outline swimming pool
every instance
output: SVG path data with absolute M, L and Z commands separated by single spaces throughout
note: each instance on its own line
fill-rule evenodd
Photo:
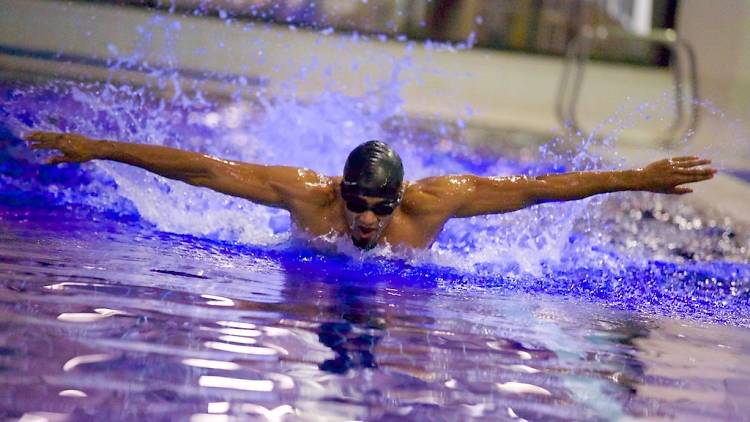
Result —
M 333 36 L 331 29 L 305 35 L 294 27 L 285 32 L 227 17 L 211 22 L 178 13 L 154 13 L 82 3 L 25 1 L 6 4 L 4 43 L 33 39 L 24 58 L 44 61 L 33 68 L 56 79 L 39 83 L 0 81 L 0 416 L 13 420 L 454 420 L 603 420 L 641 418 L 742 420 L 748 414 L 750 327 L 750 255 L 747 229 L 708 209 L 693 209 L 677 198 L 640 194 L 615 194 L 572 203 L 544 205 L 512 214 L 452 221 L 429 251 L 356 250 L 345 240 L 310 241 L 295 234 L 285 213 L 163 179 L 126 166 L 102 162 L 56 167 L 39 166 L 40 158 L 25 149 L 18 137 L 30 129 L 76 131 L 96 137 L 168 145 L 251 162 L 302 166 L 337 175 L 351 147 L 376 137 L 392 142 L 404 159 L 407 179 L 466 171 L 489 176 L 619 167 L 594 153 L 595 137 L 576 136 L 543 144 L 510 145 L 500 134 L 486 134 L 495 148 L 467 145 L 463 122 L 423 122 L 404 112 L 405 93 L 436 72 L 465 80 L 462 67 L 432 68 L 413 42 L 385 43 L 383 37 Z M 438 99 L 471 115 L 473 107 L 444 94 Z M 63 74 L 85 78 L 88 71 L 108 82 L 82 82 L 57 78 Z M 207 85 L 223 82 L 226 98 L 211 97 Z M 367 57 L 351 51 L 372 44 L 382 46 Z M 324 92 L 302 96 L 318 77 Z M 455 50 L 458 46 L 431 44 L 428 50 Z M 82 65 L 77 73 L 60 64 L 66 60 Z M 139 73 L 137 86 L 119 74 Z M 266 82 L 282 89 L 270 96 Z M 344 87 L 365 86 L 364 94 Z M 331 57 L 317 59 L 318 48 Z
M 286 214 L 152 176 L 140 170 L 106 162 L 55 168 L 41 166 L 16 136 L 29 128 L 79 131 L 95 136 L 172 145 L 241 160 L 306 166 L 331 175 L 338 172 L 350 147 L 369 137 L 391 138 L 403 157 L 408 179 L 455 172 L 501 175 L 611 166 L 586 150 L 560 154 L 543 147 L 533 160 L 473 149 L 456 141 L 450 125 L 416 126 L 389 104 L 329 92 L 309 103 L 277 98 L 257 102 L 169 101 L 139 87 L 53 81 L 45 84 L 3 83 L 1 111 L 4 124 L 0 166 L 0 314 L 0 414 L 7 418 L 40 416 L 49 420 L 176 419 L 219 421 L 247 418 L 318 420 L 616 419 L 639 417 L 689 419 L 743 419 L 749 409 L 743 399 L 749 391 L 750 268 L 746 234 L 710 211 L 692 209 L 674 198 L 636 194 L 609 195 L 572 203 L 545 205 L 512 214 L 452 221 L 430 251 L 405 253 L 381 249 L 362 253 L 334 239 L 320 247 L 295 237 Z

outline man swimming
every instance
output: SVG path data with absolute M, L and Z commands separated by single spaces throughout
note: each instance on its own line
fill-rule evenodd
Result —
M 358 146 L 349 154 L 342 177 L 328 177 L 306 169 L 283 166 L 261 165 L 225 160 L 198 153 L 160 146 L 93 140 L 80 135 L 48 132 L 34 132 L 26 138 L 32 149 L 56 150 L 62 154 L 47 160 L 48 164 L 83 162 L 96 159 L 115 161 L 139 167 L 162 176 L 249 200 L 255 203 L 287 210 L 296 226 L 314 237 L 335 234 L 349 236 L 358 248 L 369 249 L 379 244 L 417 248 L 429 247 L 449 219 L 510 212 L 545 202 L 576 200 L 603 193 L 622 191 L 644 191 L 672 194 L 685 194 L 693 191 L 681 185 L 711 179 L 717 170 L 705 166 L 711 161 L 692 156 L 660 160 L 638 169 L 595 172 L 575 172 L 534 177 L 483 177 L 472 175 L 459 175 L 431 177 L 412 182 L 403 181 L 403 167 L 399 155 L 388 145 L 379 141 L 369 141 Z

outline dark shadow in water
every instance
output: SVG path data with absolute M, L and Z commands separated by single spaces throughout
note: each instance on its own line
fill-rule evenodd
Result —
M 334 351 L 335 357 L 316 364 L 322 371 L 338 374 L 345 374 L 350 370 L 362 368 L 378 368 L 375 349 L 385 335 L 388 319 L 395 319 L 396 324 L 402 319 L 431 325 L 435 321 L 428 315 L 401 317 L 389 314 L 384 310 L 383 297 L 386 288 L 402 289 L 406 286 L 419 292 L 420 296 L 429 296 L 435 285 L 433 277 L 423 271 L 418 274 L 407 274 L 410 270 L 405 263 L 374 259 L 370 262 L 353 263 L 352 259 L 347 256 L 322 254 L 312 250 L 292 250 L 278 253 L 266 251 L 280 266 L 285 277 L 283 292 L 284 301 L 269 303 L 233 299 L 238 308 L 249 311 L 277 313 L 291 319 L 318 323 L 316 331 L 319 342 Z
M 388 265 L 384 260 L 360 263 L 361 268 L 354 268 L 349 257 L 318 255 L 317 259 L 306 260 L 296 256 L 283 256 L 279 261 L 287 277 L 284 295 L 290 303 L 302 304 L 312 298 L 311 292 L 316 290 L 316 305 L 314 320 L 321 321 L 317 329 L 318 341 L 333 351 L 335 356 L 318 364 L 319 370 L 342 375 L 353 369 L 377 369 L 376 347 L 386 333 L 387 317 L 379 298 L 388 286 L 412 285 L 428 296 L 435 283 L 421 277 L 411 278 L 387 270 Z M 337 266 L 334 261 L 340 261 Z
M 339 374 L 345 374 L 349 369 L 364 368 L 378 368 L 375 356 L 375 348 L 385 333 L 385 317 L 372 302 L 377 293 L 376 288 L 364 288 L 357 286 L 344 284 L 333 289 L 331 314 L 340 315 L 340 320 L 321 323 L 318 332 L 318 338 L 321 343 L 328 347 L 336 354 L 335 358 L 326 360 L 318 366 L 323 371 Z

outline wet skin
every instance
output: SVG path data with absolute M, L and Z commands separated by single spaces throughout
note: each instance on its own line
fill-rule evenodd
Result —
M 97 159 L 116 161 L 139 167 L 162 176 L 249 200 L 259 204 L 288 210 L 296 226 L 313 236 L 336 234 L 361 239 L 364 243 L 423 248 L 429 247 L 448 219 L 509 212 L 542 203 L 582 199 L 597 194 L 620 191 L 645 191 L 670 194 L 685 194 L 693 191 L 683 184 L 711 179 L 717 170 L 706 166 L 711 160 L 690 156 L 659 160 L 641 168 L 626 170 L 594 172 L 577 172 L 539 176 L 485 177 L 466 175 L 431 177 L 403 184 L 403 199 L 391 215 L 377 215 L 371 209 L 357 214 L 347 209 L 339 188 L 341 177 L 324 176 L 307 169 L 283 166 L 270 166 L 224 160 L 206 155 L 167 147 L 90 139 L 81 135 L 49 132 L 35 132 L 26 137 L 31 149 L 56 150 L 60 154 L 48 160 L 47 164 L 82 162 Z M 372 206 L 385 199 L 375 197 L 359 197 Z

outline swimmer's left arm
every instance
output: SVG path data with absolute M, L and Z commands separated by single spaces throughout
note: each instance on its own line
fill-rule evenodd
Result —
M 543 203 L 576 200 L 604 193 L 623 191 L 644 191 L 671 194 L 685 194 L 693 191 L 689 188 L 680 185 L 711 179 L 716 172 L 714 168 L 706 167 L 711 161 L 691 156 L 656 161 L 643 168 L 613 171 L 589 172 L 576 172 L 546 175 L 537 177 L 509 177 L 493 178 L 473 176 L 449 176 L 444 179 L 441 202 L 445 206 L 454 207 L 453 217 L 468 217 L 478 215 L 510 212 Z
M 287 166 L 265 165 L 226 160 L 200 153 L 181 150 L 164 146 L 91 139 L 80 134 L 36 131 L 26 137 L 31 149 L 55 151 L 59 154 L 47 160 L 46 164 L 79 163 L 95 160 L 107 160 L 135 166 L 164 177 L 251 201 L 258 204 L 285 209 L 293 213 L 302 208 L 316 208 L 331 202 L 333 193 L 331 180 L 310 170 Z

